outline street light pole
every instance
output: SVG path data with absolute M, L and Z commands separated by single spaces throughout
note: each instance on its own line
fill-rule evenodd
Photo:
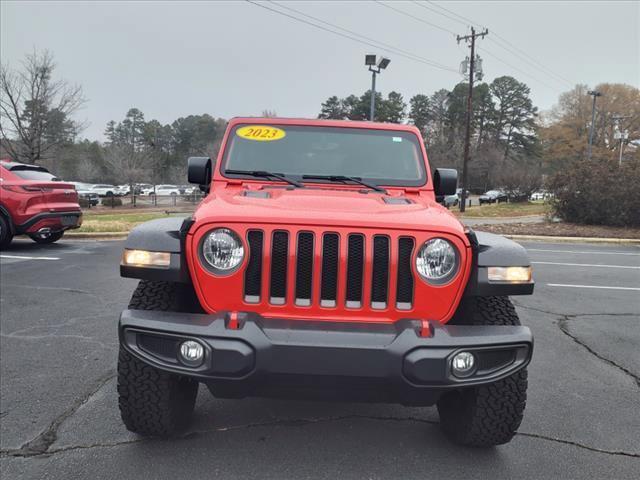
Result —
M 593 90 L 586 93 L 593 96 L 592 111 L 592 116 L 590 130 L 589 138 L 588 153 L 588 159 L 591 160 L 592 152 L 593 139 L 596 107 L 596 98 L 603 95 L 597 91 Z
M 376 83 L 376 79 L 377 71 L 370 68 L 370 71 L 372 71 L 372 84 L 371 88 L 370 109 L 370 121 L 374 121 L 375 107 L 375 103 Z
M 390 62 L 390 59 L 383 57 L 378 61 L 376 55 L 367 54 L 365 57 L 365 65 L 367 65 L 372 73 L 371 100 L 370 98 L 370 121 L 374 121 L 375 111 L 375 104 L 376 82 L 376 75 L 380 73 L 384 69 L 386 69 Z

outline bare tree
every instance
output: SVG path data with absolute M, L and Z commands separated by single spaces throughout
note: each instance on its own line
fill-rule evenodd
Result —
M 152 166 L 153 160 L 150 152 L 144 151 L 134 151 L 127 145 L 114 144 L 105 149 L 104 158 L 105 164 L 108 168 L 116 177 L 116 181 L 125 183 L 133 186 L 134 183 L 143 181 Z
M 53 73 L 56 66 L 52 55 L 49 51 L 40 52 L 35 51 L 25 57 L 21 70 L 11 70 L 8 65 L 0 66 L 0 133 L 4 145 L 13 160 L 36 163 L 53 155 L 57 147 L 65 143 L 73 141 L 80 131 L 85 128 L 86 124 L 74 121 L 71 117 L 80 109 L 85 102 L 82 89 L 79 85 L 74 85 L 65 80 L 53 80 Z

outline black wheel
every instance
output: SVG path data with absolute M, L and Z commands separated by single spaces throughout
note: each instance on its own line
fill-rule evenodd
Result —
M 440 416 L 441 427 L 447 437 L 457 444 L 474 447 L 491 447 L 509 442 L 515 434 L 521 423 L 526 404 L 527 370 L 523 369 L 502 380 L 486 385 L 462 389 L 445 394 L 440 399 L 437 405 Z M 520 325 L 519 319 L 514 307 L 508 297 L 478 297 L 466 300 L 459 308 L 451 322 L 455 324 L 478 325 Z
M 118 360 L 118 392 L 121 417 L 128 430 L 142 435 L 166 437 L 186 427 L 192 415 L 198 390 L 198 382 L 191 378 L 161 371 L 139 360 L 128 352 L 121 345 Z M 197 312 L 201 310 L 191 286 L 162 282 L 140 281 L 130 301 L 129 308 L 134 309 L 147 310 Z
M 39 244 L 50 244 L 55 242 L 61 239 L 64 235 L 64 231 L 58 231 L 60 232 L 40 233 L 29 234 L 29 237 L 34 241 Z
M 12 242 L 13 235 L 10 229 L 9 221 L 2 215 L 0 215 L 0 250 L 5 248 Z

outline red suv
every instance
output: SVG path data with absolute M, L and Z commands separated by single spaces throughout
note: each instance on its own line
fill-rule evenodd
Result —
M 52 243 L 62 238 L 65 230 L 79 227 L 82 222 L 82 214 L 78 201 L 78 195 L 72 184 L 62 182 L 45 168 L 40 166 L 7 161 L 0 161 L 0 249 L 8 246 L 14 235 L 26 234 L 38 243 L 45 244 Z

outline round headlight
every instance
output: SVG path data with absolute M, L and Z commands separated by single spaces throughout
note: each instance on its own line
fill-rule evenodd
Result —
M 457 273 L 459 264 L 457 250 L 449 241 L 439 238 L 435 238 L 424 243 L 418 252 L 416 260 L 416 269 L 423 279 L 432 284 L 441 285 L 448 283 Z
M 236 233 L 227 228 L 219 228 L 212 231 L 205 236 L 202 242 L 201 251 L 202 257 L 215 273 L 222 274 L 229 274 L 239 267 L 244 257 L 244 248 L 242 242 Z

